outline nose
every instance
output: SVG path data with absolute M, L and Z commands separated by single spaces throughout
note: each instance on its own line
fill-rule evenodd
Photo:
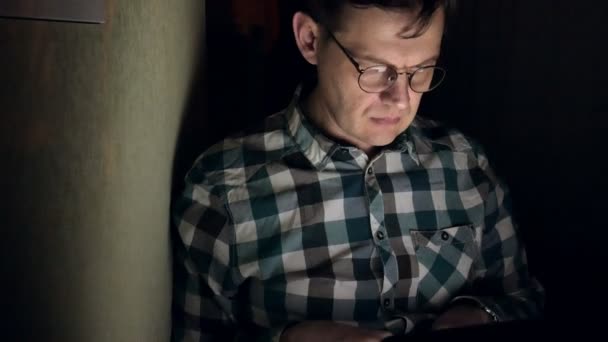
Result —
M 408 78 L 406 74 L 400 74 L 395 82 L 392 86 L 381 93 L 382 100 L 386 103 L 395 106 L 400 110 L 404 110 L 409 108 L 410 103 L 409 82 Z

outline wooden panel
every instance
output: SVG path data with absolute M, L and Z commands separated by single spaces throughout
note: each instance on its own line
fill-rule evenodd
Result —
M 82 22 L 95 23 L 104 23 L 104 0 L 88 0 L 84 1 L 80 0 L 2 0 L 0 3 L 0 17 L 49 20 Z
M 0 337 L 0 341 L 96 342 L 117 341 L 167 342 L 170 338 L 171 312 L 171 259 L 169 237 L 171 177 L 177 137 L 190 96 L 200 97 L 190 89 L 198 64 L 204 60 L 198 49 L 205 45 L 201 30 L 205 24 L 205 0 L 105 0 L 106 23 L 102 25 L 0 19 L 0 253 Z M 205 117 L 206 111 L 203 103 L 190 114 Z

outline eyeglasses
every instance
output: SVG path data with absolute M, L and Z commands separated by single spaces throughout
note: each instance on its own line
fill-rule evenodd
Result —
M 434 65 L 418 67 L 411 72 L 405 72 L 399 73 L 393 67 L 386 65 L 376 65 L 363 69 L 347 50 L 328 29 L 328 33 L 359 73 L 358 83 L 360 88 L 367 93 L 380 93 L 392 87 L 400 75 L 406 74 L 408 80 L 408 84 L 413 91 L 419 93 L 425 93 L 434 90 L 441 84 L 445 77 L 446 71 L 442 68 Z

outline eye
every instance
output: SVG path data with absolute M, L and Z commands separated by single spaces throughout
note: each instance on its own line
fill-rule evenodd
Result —
M 424 65 L 419 67 L 413 72 L 415 73 L 430 73 L 434 72 L 435 68 L 435 66 L 433 65 Z
M 364 70 L 376 73 L 386 73 L 388 69 L 388 66 L 382 65 L 376 65 L 378 66 L 373 66 L 366 69 Z

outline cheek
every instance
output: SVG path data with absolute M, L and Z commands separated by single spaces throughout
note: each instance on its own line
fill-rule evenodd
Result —
M 423 94 L 412 92 L 414 91 L 410 91 L 410 105 L 412 112 L 412 114 L 415 114 L 415 111 L 417 111 L 419 105 Z
M 382 110 L 382 104 L 380 100 L 376 94 L 372 94 L 366 93 L 360 90 L 357 85 L 357 90 L 355 94 L 351 94 L 351 99 L 349 111 L 354 119 L 361 119 L 369 117 L 377 113 Z

